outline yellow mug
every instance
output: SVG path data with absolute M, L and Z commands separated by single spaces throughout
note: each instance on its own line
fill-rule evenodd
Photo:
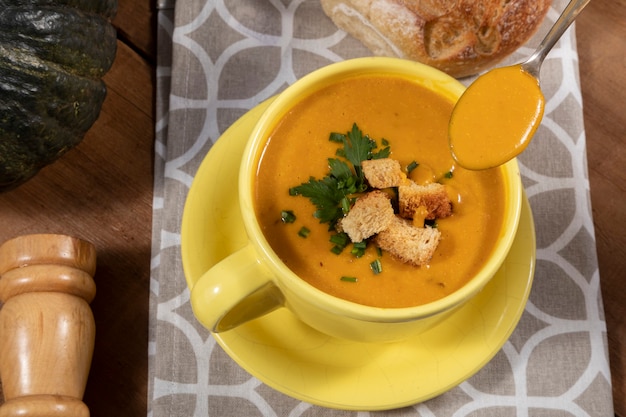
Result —
M 265 144 L 276 123 L 301 99 L 324 87 L 355 75 L 384 74 L 407 77 L 455 103 L 466 88 L 460 82 L 440 71 L 416 62 L 393 58 L 372 57 L 348 60 L 321 68 L 300 79 L 277 96 L 261 116 L 247 142 L 240 167 L 238 188 L 240 207 L 248 240 L 247 245 L 221 261 L 200 277 L 191 290 L 191 303 L 194 314 L 204 327 L 215 333 L 229 330 L 284 306 L 302 321 L 317 330 L 334 337 L 366 342 L 384 342 L 404 339 L 436 325 L 478 293 L 496 273 L 506 258 L 518 228 L 522 201 L 522 186 L 517 163 L 514 159 L 501 167 L 504 179 L 506 199 L 503 230 L 488 261 L 468 283 L 450 295 L 428 304 L 404 308 L 382 308 L 363 305 L 337 298 L 314 287 L 300 278 L 283 263 L 265 239 L 255 215 L 254 204 L 254 184 L 257 165 Z

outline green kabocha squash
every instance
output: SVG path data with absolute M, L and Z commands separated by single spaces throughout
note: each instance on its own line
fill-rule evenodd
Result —
M 116 11 L 117 0 L 0 0 L 0 191 L 6 191 L 23 183 L 33 176 L 43 167 L 51 163 L 80 142 L 98 117 L 106 94 L 106 87 L 101 78 L 111 67 L 116 53 L 116 32 L 110 22 Z

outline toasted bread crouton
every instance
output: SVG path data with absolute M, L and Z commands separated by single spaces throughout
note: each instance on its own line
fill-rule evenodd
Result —
M 430 220 L 447 217 L 452 214 L 452 203 L 446 190 L 445 186 L 439 183 L 432 183 L 424 185 L 419 185 L 413 182 L 398 186 L 398 203 L 400 216 L 411 220 L 419 207 L 425 207 L 427 212 L 425 219 Z
M 417 266 L 421 266 L 427 264 L 431 259 L 438 245 L 441 238 L 441 233 L 438 229 L 429 227 L 416 227 L 409 221 L 394 215 L 394 219 L 386 229 L 377 234 L 374 241 L 381 249 L 388 252 L 393 256 L 402 262 Z
M 406 178 L 406 174 L 402 170 L 400 163 L 396 160 L 389 158 L 383 158 L 381 159 L 364 160 L 361 164 L 365 178 L 372 187 L 380 189 L 399 186 Z
M 395 217 L 394 211 L 389 197 L 382 191 L 375 190 L 370 192 L 359 198 L 351 208 L 347 215 L 341 220 L 339 226 L 341 230 L 348 234 L 352 242 L 360 242 L 387 228 L 389 224 Z

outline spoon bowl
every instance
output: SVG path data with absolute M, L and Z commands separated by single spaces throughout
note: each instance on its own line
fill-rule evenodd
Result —
M 452 155 L 456 162 L 467 169 L 480 170 L 498 166 L 514 158 L 526 149 L 542 120 L 545 102 L 540 86 L 539 78 L 541 66 L 546 56 L 590 0 L 571 0 L 535 51 L 525 62 L 512 66 L 498 68 L 491 70 L 477 78 L 467 89 L 457 103 L 451 115 L 449 127 L 449 142 Z

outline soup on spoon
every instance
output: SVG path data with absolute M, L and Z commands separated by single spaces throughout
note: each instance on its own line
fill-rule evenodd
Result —
M 457 163 L 467 169 L 480 170 L 502 165 L 525 150 L 542 120 L 545 104 L 545 100 L 539 84 L 539 71 L 545 57 L 583 8 L 588 4 L 589 0 L 571 0 L 532 56 L 524 63 L 492 70 L 480 76 L 468 87 L 455 106 L 451 115 L 449 125 L 449 146 L 453 157 Z
M 480 77 L 466 90 L 453 110 L 449 125 L 449 133 L 450 149 L 456 162 L 467 169 L 479 170 L 498 166 L 520 154 L 527 146 L 542 120 L 545 101 L 537 79 L 523 69 L 521 65 L 493 69 Z

